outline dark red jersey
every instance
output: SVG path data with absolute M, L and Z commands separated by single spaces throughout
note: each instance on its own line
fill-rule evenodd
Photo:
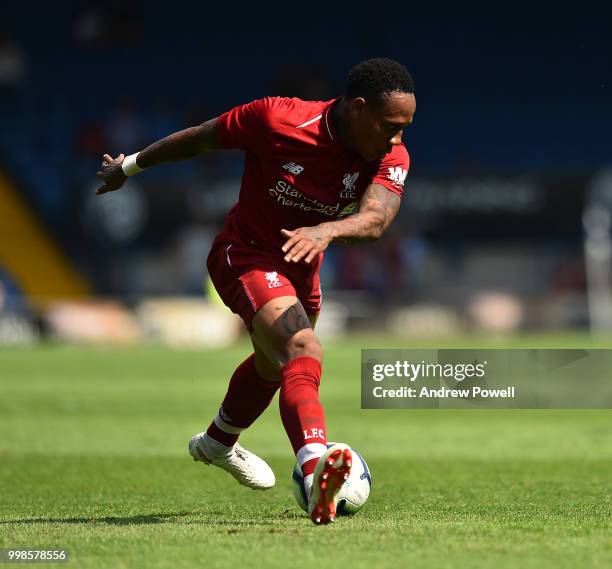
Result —
M 337 99 L 325 102 L 305 101 L 295 98 L 267 97 L 235 108 L 220 116 L 217 123 L 218 138 L 221 145 L 228 148 L 238 148 L 245 151 L 245 163 L 238 203 L 229 212 L 223 233 L 228 240 L 252 244 L 277 253 L 286 239 L 281 236 L 281 229 L 296 229 L 342 218 L 356 211 L 362 194 L 370 183 L 378 183 L 400 196 L 409 167 L 409 156 L 403 144 L 395 146 L 381 161 L 368 162 L 342 144 L 333 126 L 330 110 Z

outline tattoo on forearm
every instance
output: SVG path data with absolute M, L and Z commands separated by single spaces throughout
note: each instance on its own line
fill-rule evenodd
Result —
M 395 217 L 399 209 L 401 200 L 397 195 L 378 184 L 372 184 L 366 190 L 360 204 L 358 213 L 338 221 L 332 222 L 335 226 L 338 236 L 334 238 L 334 242 L 345 243 L 357 243 L 378 238 L 384 232 Z
M 297 304 L 295 304 L 290 307 L 281 315 L 280 320 L 283 329 L 285 333 L 292 335 L 299 331 L 310 327 L 310 324 L 308 320 L 298 309 Z

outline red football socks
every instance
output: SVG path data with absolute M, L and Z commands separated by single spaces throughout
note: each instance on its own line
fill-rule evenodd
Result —
M 326 450 L 326 433 L 324 411 L 319 399 L 318 391 L 321 375 L 321 363 L 312 357 L 304 356 L 292 360 L 280 369 L 282 378 L 279 400 L 281 418 L 304 476 L 312 474 L 319 458 Z
M 257 373 L 255 366 L 255 354 L 253 353 L 243 362 L 236 369 L 229 383 L 228 390 L 217 415 L 206 431 L 208 436 L 227 447 L 232 447 L 236 442 L 241 432 L 252 424 L 265 410 L 269 405 L 275 393 L 280 388 L 280 382 L 266 380 Z

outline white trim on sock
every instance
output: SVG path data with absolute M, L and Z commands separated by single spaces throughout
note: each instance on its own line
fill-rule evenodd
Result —
M 305 463 L 312 459 L 321 457 L 327 450 L 326 445 L 321 443 L 310 443 L 305 445 L 299 449 L 296 455 L 297 461 L 301 467 Z
M 214 419 L 214 423 L 218 428 L 226 433 L 231 434 L 239 434 L 246 429 L 244 428 L 235 427 L 225 422 L 221 417 L 218 412 Z

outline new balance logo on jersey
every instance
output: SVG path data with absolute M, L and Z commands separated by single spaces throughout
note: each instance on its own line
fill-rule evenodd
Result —
M 355 185 L 357 180 L 359 176 L 359 172 L 355 172 L 352 174 L 348 173 L 343 177 L 344 190 L 340 193 L 340 198 L 348 199 L 352 199 L 357 197 L 355 191 Z
M 284 286 L 280 281 L 278 277 L 278 273 L 275 271 L 271 272 L 269 272 L 265 273 L 265 277 L 268 282 L 268 288 L 276 288 Z
M 389 173 L 389 180 L 395 185 L 401 188 L 403 188 L 405 180 L 407 176 L 407 170 L 404 169 L 398 166 L 398 167 L 388 167 Z
M 283 168 L 287 170 L 291 173 L 295 175 L 299 175 L 304 169 L 305 168 L 293 162 L 289 162 L 289 163 L 283 165 Z

